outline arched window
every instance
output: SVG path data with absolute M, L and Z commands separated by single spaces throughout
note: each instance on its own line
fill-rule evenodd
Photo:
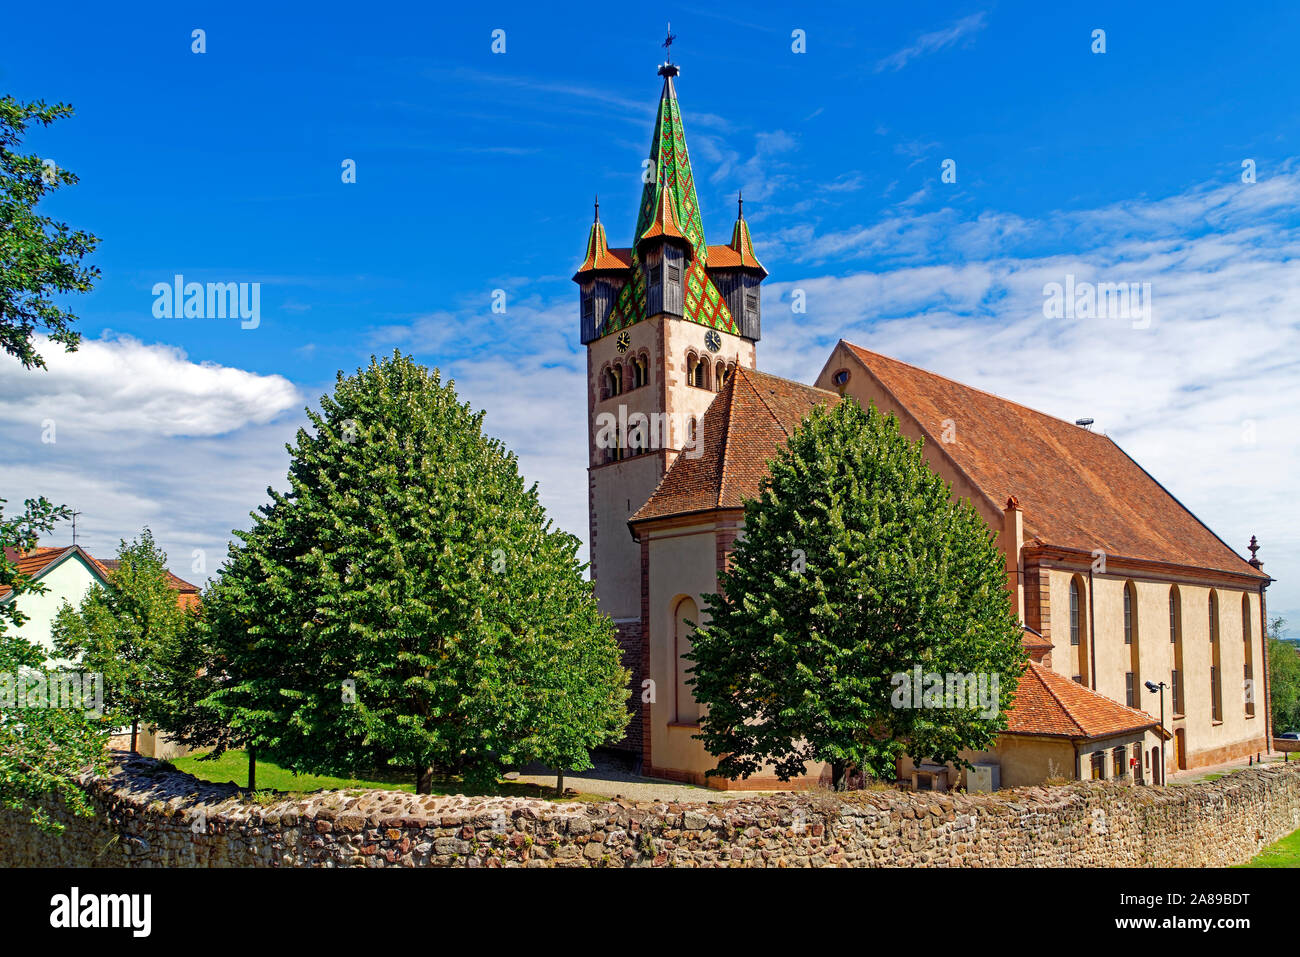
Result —
M 1242 600 L 1242 630 L 1244 646 L 1244 672 L 1243 691 L 1245 707 L 1245 715 L 1252 718 L 1255 714 L 1255 700 L 1253 670 L 1253 649 L 1251 619 L 1251 609 L 1249 595 L 1243 593 Z
M 638 388 L 644 386 L 648 383 L 648 362 L 645 356 L 638 356 L 633 359 L 631 364 L 632 380 L 631 388 Z
M 607 380 L 607 387 L 606 391 L 607 397 L 617 396 L 623 392 L 623 371 L 621 366 L 616 364 L 609 369 L 606 374 Z
M 1212 662 L 1210 672 L 1210 697 L 1213 722 L 1222 721 L 1222 673 L 1219 636 L 1218 604 L 1216 591 L 1210 590 L 1208 598 L 1208 627 L 1209 639 L 1212 645 Z
M 1130 581 L 1125 583 L 1123 595 L 1124 613 L 1124 639 L 1129 648 L 1129 671 L 1126 677 L 1127 703 L 1130 707 L 1140 707 L 1140 691 L 1141 687 L 1139 637 L 1136 592 L 1135 584 Z
M 1169 594 L 1169 619 L 1170 641 L 1173 646 L 1173 666 L 1170 683 L 1173 713 L 1177 716 L 1184 714 L 1184 699 L 1182 683 L 1183 665 L 1183 652 L 1180 591 L 1177 586 L 1171 586 Z
M 1080 593 L 1077 580 L 1071 579 L 1069 589 L 1069 614 L 1070 642 L 1071 646 L 1080 646 L 1081 625 L 1080 616 L 1081 610 Z
M 687 378 L 688 384 L 700 388 L 708 388 L 708 362 L 700 359 L 691 352 L 687 358 Z
M 686 658 L 692 650 L 691 635 L 694 629 L 692 622 L 698 622 L 698 610 L 695 602 L 690 597 L 680 599 L 676 607 L 674 632 L 675 692 L 675 721 L 680 724 L 698 724 L 700 713 L 689 682 L 691 676 L 689 672 L 694 664 Z
M 1127 582 L 1124 587 L 1123 598 L 1124 632 L 1124 638 L 1125 644 L 1134 644 L 1134 615 L 1133 586 L 1131 582 Z
M 1090 661 L 1087 636 L 1087 614 L 1083 597 L 1083 582 L 1078 575 L 1069 580 L 1069 621 L 1072 673 L 1076 680 L 1085 685 L 1090 685 Z
M 716 364 L 715 377 L 717 391 L 722 391 L 726 384 L 729 374 L 729 369 L 724 362 L 720 361 Z

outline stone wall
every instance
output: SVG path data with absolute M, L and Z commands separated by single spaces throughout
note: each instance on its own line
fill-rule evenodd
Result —
M 1176 788 L 1136 788 L 1100 783 L 1018 789 L 982 795 L 861 791 L 838 798 L 830 793 L 780 794 L 753 800 L 712 803 L 555 802 L 502 798 L 429 797 L 389 791 L 323 792 L 256 803 L 233 785 L 210 785 L 146 759 L 118 756 L 109 777 L 86 782 L 99 812 L 95 818 L 74 818 L 59 806 L 51 814 L 68 826 L 60 836 L 43 835 L 14 812 L 0 812 L 0 864 L 10 866 L 530 866 L 690 867 L 703 866 L 1221 866 L 1247 860 L 1263 847 L 1300 827 L 1300 764 L 1274 765 L 1237 772 L 1214 782 Z

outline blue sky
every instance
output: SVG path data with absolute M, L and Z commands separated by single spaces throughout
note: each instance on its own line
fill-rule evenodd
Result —
M 85 544 L 105 553 L 149 523 L 184 577 L 210 575 L 230 533 L 285 475 L 284 442 L 334 375 L 396 346 L 445 369 L 514 449 L 560 525 L 585 536 L 584 369 L 572 282 L 597 191 L 612 244 L 629 243 L 657 94 L 665 13 L 677 35 L 678 88 L 709 241 L 727 241 L 739 188 L 768 278 L 760 368 L 810 382 L 840 336 L 1069 419 L 1088 414 L 1238 551 L 1256 533 L 1271 575 L 1270 609 L 1300 623 L 1300 543 L 1295 496 L 1300 356 L 1300 192 L 1296 4 L 1183 4 L 1162 10 L 1096 2 L 1076 11 L 1008 2 L 994 4 L 745 6 L 531 5 L 305 5 L 295 12 L 244 4 L 97 6 L 9 10 L 0 44 L 0 91 L 73 104 L 78 116 L 31 135 L 28 146 L 83 177 L 46 209 L 101 236 L 99 287 L 75 303 L 87 341 L 76 357 L 51 354 L 48 374 L 0 363 L 0 494 L 12 500 L 43 493 L 79 507 Z M 1147 330 L 1117 319 L 1049 320 L 1042 313 L 1043 285 L 1066 276 L 1152 284 L 1153 321 Z M 154 319 L 151 286 L 180 272 L 188 281 L 261 282 L 261 325 L 244 331 L 235 320 Z M 789 312 L 791 290 L 806 291 L 808 313 Z M 493 289 L 507 291 L 506 314 L 491 312 Z M 191 53 L 193 29 L 205 30 L 207 53 Z M 356 161 L 357 183 L 341 182 L 343 160 Z M 956 161 L 957 182 L 941 182 L 943 160 Z M 40 441 L 45 420 L 57 422 L 57 442 Z M 505 30 L 505 54 L 491 52 L 494 29 Z M 1256 183 L 1241 182 L 1244 159 L 1255 161 Z M 805 31 L 806 53 L 792 52 L 792 31 Z M 1095 29 L 1105 30 L 1106 52 L 1092 53 Z

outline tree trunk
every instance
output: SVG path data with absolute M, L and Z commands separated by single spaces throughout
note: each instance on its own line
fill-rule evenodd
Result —
M 132 724 L 130 750 L 133 753 L 137 753 L 138 726 L 138 720 L 133 720 Z
M 847 790 L 847 778 L 850 767 L 849 762 L 839 761 L 832 761 L 831 764 L 833 789 L 838 792 Z
M 557 780 L 556 791 L 557 795 L 562 796 L 564 792 L 564 770 L 560 769 L 557 774 Z
M 433 770 L 432 766 L 417 767 L 416 776 L 416 794 L 430 794 L 432 789 Z
M 255 748 L 250 745 L 247 750 L 248 764 L 248 787 L 249 791 L 256 791 L 256 763 Z

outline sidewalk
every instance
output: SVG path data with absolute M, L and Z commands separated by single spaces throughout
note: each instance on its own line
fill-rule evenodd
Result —
M 705 801 L 724 802 L 755 797 L 776 792 L 760 791 L 719 790 L 646 777 L 635 774 L 630 763 L 612 755 L 600 753 L 593 755 L 594 768 L 575 774 L 566 774 L 564 786 L 581 794 L 591 794 L 637 801 Z M 531 765 L 520 770 L 517 780 L 552 787 L 556 784 L 555 772 L 538 765 Z
M 1286 756 L 1278 752 L 1267 752 L 1259 763 L 1252 764 L 1249 758 L 1183 771 L 1171 772 L 1168 777 L 1168 785 L 1173 786 L 1184 786 L 1216 779 L 1231 773 L 1261 764 L 1281 763 Z M 1300 754 L 1291 756 L 1291 762 L 1300 762 Z

